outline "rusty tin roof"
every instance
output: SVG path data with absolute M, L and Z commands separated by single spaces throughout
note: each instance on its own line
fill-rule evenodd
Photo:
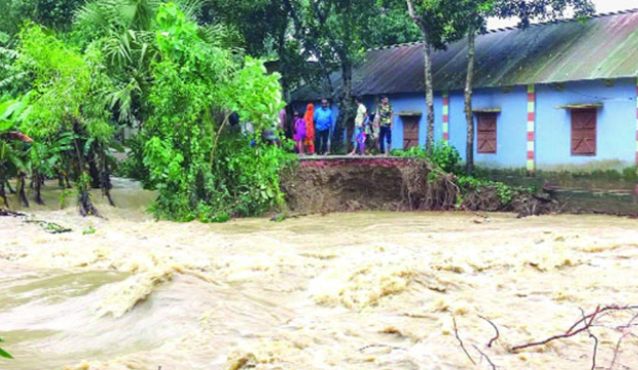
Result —
M 583 80 L 627 78 L 638 76 L 638 9 L 598 15 L 584 22 L 569 20 L 533 25 L 526 29 L 512 28 L 495 30 L 479 36 L 476 41 L 475 87 L 491 87 L 554 83 Z M 355 71 L 353 78 L 353 90 L 356 95 L 370 95 L 424 92 L 423 43 L 414 43 L 391 46 L 368 51 L 365 60 Z M 466 76 L 467 56 L 467 41 L 463 40 L 450 45 L 447 50 L 435 52 L 433 56 L 433 74 L 435 90 L 440 91 L 462 90 Z M 304 86 L 294 93 L 295 100 L 313 100 L 326 93 L 322 88 Z M 333 74 L 334 86 L 339 90 L 341 83 L 340 73 Z

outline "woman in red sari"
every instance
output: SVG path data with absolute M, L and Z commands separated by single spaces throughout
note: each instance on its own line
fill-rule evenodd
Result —
M 305 143 L 308 154 L 315 154 L 315 137 L 314 114 L 314 106 L 311 102 L 307 107 L 304 117 L 306 124 L 306 136 Z

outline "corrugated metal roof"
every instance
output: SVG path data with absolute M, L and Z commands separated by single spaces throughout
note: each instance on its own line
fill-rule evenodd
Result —
M 533 25 L 526 29 L 511 28 L 492 31 L 479 36 L 476 41 L 476 64 L 475 87 L 489 87 L 566 82 L 570 81 L 635 77 L 638 73 L 638 10 L 628 10 L 623 12 L 598 15 L 585 22 L 572 20 Z M 356 69 L 353 78 L 353 87 L 355 95 L 371 95 L 420 92 L 424 91 L 423 45 L 419 43 L 392 46 L 368 51 L 364 63 Z M 435 91 L 448 91 L 464 89 L 467 63 L 467 41 L 463 40 L 451 45 L 444 51 L 436 51 L 433 56 L 433 74 Z M 296 100 L 313 100 L 326 93 L 322 88 L 306 86 L 299 89 L 294 95 Z M 340 74 L 334 73 L 334 84 L 338 90 L 341 84 Z

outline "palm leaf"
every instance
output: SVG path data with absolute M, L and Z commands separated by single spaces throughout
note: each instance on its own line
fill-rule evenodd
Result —
M 3 357 L 9 359 L 13 359 L 13 357 L 7 352 L 1 348 L 0 349 L 0 357 Z
M 205 3 L 203 0 L 180 0 L 176 2 L 179 7 L 186 16 L 192 20 L 196 21 L 198 16 L 201 12 L 202 9 Z

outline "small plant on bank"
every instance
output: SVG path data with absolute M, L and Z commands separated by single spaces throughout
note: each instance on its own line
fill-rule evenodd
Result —
M 465 194 L 469 191 L 480 191 L 484 188 L 494 188 L 502 206 L 508 205 L 513 200 L 515 189 L 512 187 L 501 182 L 497 182 L 484 179 L 481 179 L 470 176 L 459 176 L 457 180 L 463 194 Z
M 439 168 L 446 173 L 459 173 L 461 169 L 460 165 L 461 157 L 455 147 L 444 141 L 439 141 L 433 148 L 431 154 L 428 154 L 424 147 L 420 146 L 414 147 L 407 150 L 394 150 L 390 153 L 394 156 L 408 158 L 419 158 L 427 160 L 433 165 Z
M 434 167 L 428 177 L 428 182 L 431 184 L 435 183 L 440 177 L 448 174 L 452 174 L 456 176 L 456 182 L 460 190 L 457 201 L 457 209 L 463 208 L 464 201 L 467 194 L 471 192 L 476 192 L 480 193 L 487 189 L 494 190 L 499 200 L 501 206 L 505 207 L 512 202 L 517 192 L 522 193 L 533 193 L 534 189 L 526 187 L 514 187 L 501 182 L 488 180 L 482 176 L 468 176 L 461 165 L 461 157 L 457 150 L 446 142 L 441 141 L 434 146 L 430 155 L 423 147 L 416 147 L 406 150 L 393 150 L 392 154 L 399 157 L 414 158 L 420 158 L 426 160 Z

